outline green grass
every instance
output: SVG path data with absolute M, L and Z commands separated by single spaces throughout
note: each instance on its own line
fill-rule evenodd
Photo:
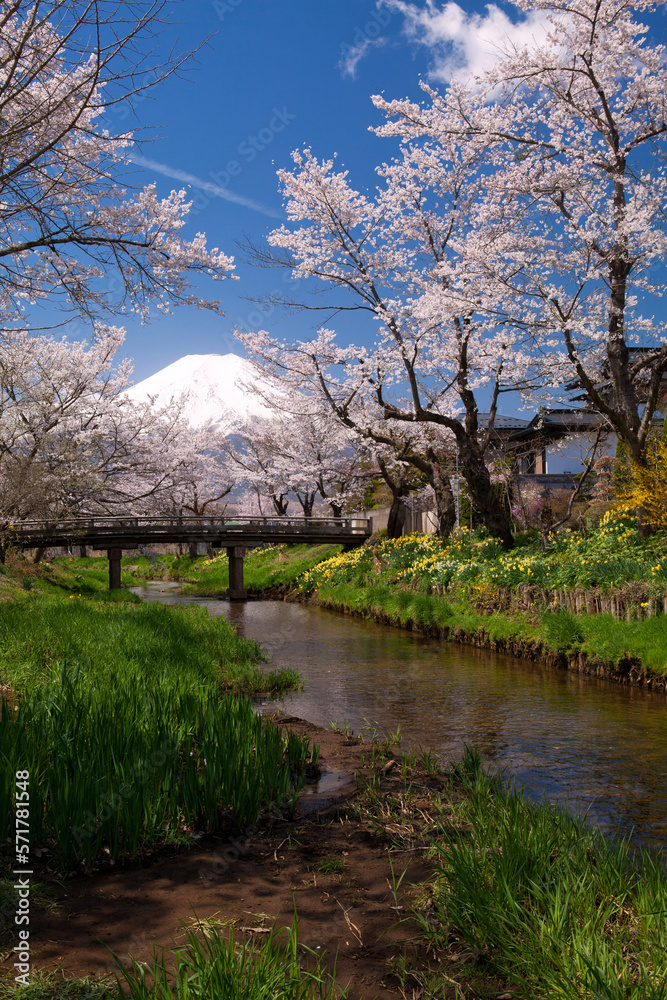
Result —
M 433 595 L 422 594 L 381 584 L 363 587 L 352 584 L 324 584 L 317 592 L 318 599 L 328 606 L 370 616 L 385 616 L 390 623 L 405 627 L 415 628 L 428 632 L 458 627 L 471 632 L 484 629 L 492 640 L 505 639 L 519 635 L 525 638 L 536 638 L 536 633 L 528 616 L 509 616 L 501 614 L 485 615 L 474 612 L 464 603 Z
M 120 1000 L 118 988 L 108 982 L 92 980 L 88 978 L 65 979 L 61 974 L 31 971 L 29 985 L 16 986 L 13 981 L 0 981 L 0 1000 Z
M 530 803 L 519 793 L 482 773 L 478 756 L 469 750 L 462 764 L 452 770 L 453 782 L 464 791 L 463 799 L 452 800 L 447 821 L 441 823 L 430 854 L 436 870 L 432 888 L 433 909 L 428 917 L 421 915 L 422 930 L 436 951 L 447 948 L 450 933 L 463 938 L 479 963 L 513 985 L 515 995 L 530 1000 L 538 996 L 568 1000 L 664 1000 L 667 995 L 667 877 L 661 860 L 647 853 L 632 855 L 626 841 L 610 842 L 555 807 Z
M 334 874 L 339 875 L 344 873 L 346 869 L 346 863 L 344 859 L 340 857 L 331 857 L 333 858 L 322 859 L 316 866 L 318 872 L 322 874 Z
M 298 944 L 296 919 L 295 926 L 281 931 L 274 928 L 267 940 L 245 939 L 237 946 L 231 933 L 223 935 L 219 928 L 214 927 L 202 938 L 189 929 L 185 946 L 154 959 L 148 968 L 133 961 L 131 968 L 118 973 L 119 993 L 122 986 L 130 1000 L 330 1000 L 348 995 L 335 982 L 335 971 L 331 975 L 323 970 L 321 960 L 315 952 Z M 307 970 L 299 954 L 305 950 L 313 968 Z
M 280 930 L 274 927 L 268 937 L 244 939 L 237 945 L 231 932 L 224 934 L 217 926 L 210 926 L 203 937 L 187 927 L 185 944 L 179 948 L 154 954 L 152 962 L 140 964 L 132 958 L 128 966 L 117 959 L 118 967 L 114 986 L 108 979 L 98 982 L 88 979 L 66 979 L 54 973 L 31 973 L 31 985 L 15 987 L 14 982 L 0 981 L 0 1000 L 141 1000 L 337 1000 L 345 1000 L 348 992 L 336 983 L 335 969 L 326 972 L 319 954 L 298 943 L 298 925 L 295 918 L 294 926 Z
M 0 678 L 15 689 L 14 704 L 3 703 L 0 719 L 0 756 L 4 762 L 0 788 L 0 841 L 9 835 L 13 809 L 13 772 L 30 770 L 31 843 L 52 842 L 52 856 L 65 870 L 84 860 L 91 864 L 106 851 L 111 859 L 124 860 L 198 829 L 212 831 L 254 822 L 268 806 L 291 806 L 296 798 L 308 752 L 307 743 L 263 723 L 247 698 L 223 694 L 223 686 L 256 689 L 295 683 L 293 672 L 266 679 L 259 668 L 260 650 L 254 642 L 240 639 L 222 618 L 210 618 L 206 609 L 195 606 L 169 607 L 157 604 L 108 604 L 83 598 L 41 597 L 0 605 Z
M 154 683 L 165 671 L 198 680 L 235 682 L 254 675 L 261 657 L 260 647 L 252 641 L 240 639 L 222 618 L 211 618 L 206 609 L 196 606 L 167 607 L 156 603 L 92 600 L 43 595 L 31 596 L 27 600 L 0 604 L 0 682 L 16 687 L 41 685 L 48 678 L 54 664 L 64 662 L 94 669 L 101 678 L 115 675 L 119 669 L 132 668 Z
M 645 668 L 657 674 L 667 674 L 667 615 L 630 622 L 617 621 L 610 615 L 571 615 L 566 612 L 546 613 L 542 616 L 542 624 L 539 634 L 549 646 L 555 649 L 579 649 L 605 662 L 616 663 L 626 658 L 638 658 Z

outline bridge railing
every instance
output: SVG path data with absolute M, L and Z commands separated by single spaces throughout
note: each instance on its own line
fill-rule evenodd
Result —
M 240 533 L 248 529 L 280 528 L 291 531 L 311 528 L 315 531 L 330 530 L 360 534 L 369 534 L 371 519 L 345 517 L 263 516 L 225 515 L 212 517 L 192 516 L 157 517 L 153 516 L 95 516 L 45 520 L 28 520 L 6 525 L 6 530 L 20 535 L 25 534 L 80 532 L 125 530 L 193 528 L 223 529 L 226 533 L 237 528 Z

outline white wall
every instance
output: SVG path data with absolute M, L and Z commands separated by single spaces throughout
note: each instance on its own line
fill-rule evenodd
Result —
M 560 474 L 564 473 L 579 474 L 584 470 L 590 451 L 595 439 L 595 435 L 589 433 L 572 435 L 557 444 L 546 446 L 546 474 Z M 615 455 L 617 442 L 617 435 L 611 433 L 605 436 L 598 449 L 597 457 L 608 455 Z

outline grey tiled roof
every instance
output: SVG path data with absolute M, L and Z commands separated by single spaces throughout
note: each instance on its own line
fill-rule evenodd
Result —
M 522 429 L 529 426 L 530 420 L 497 414 L 494 423 L 494 428 L 499 429 Z M 478 412 L 478 422 L 480 427 L 486 427 L 488 424 L 489 416 L 489 412 Z

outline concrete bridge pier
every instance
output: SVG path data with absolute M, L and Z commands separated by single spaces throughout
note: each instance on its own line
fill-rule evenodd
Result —
M 108 548 L 107 552 L 109 563 L 109 590 L 121 589 L 121 569 L 122 549 L 117 547 Z
M 247 591 L 244 587 L 243 571 L 244 565 L 245 547 L 241 546 L 227 547 L 228 562 L 229 564 L 229 587 L 227 593 L 229 600 L 245 600 L 247 597 Z

